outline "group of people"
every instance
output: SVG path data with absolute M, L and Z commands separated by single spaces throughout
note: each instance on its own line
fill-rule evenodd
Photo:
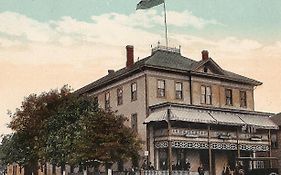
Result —
M 145 160 L 142 165 L 142 169 L 145 170 L 155 170 L 155 169 L 151 162 L 147 162 L 147 160 Z
M 238 163 L 237 163 L 234 169 L 231 169 L 229 164 L 225 165 L 224 165 L 222 173 L 222 175 L 243 175 L 245 174 L 242 164 Z

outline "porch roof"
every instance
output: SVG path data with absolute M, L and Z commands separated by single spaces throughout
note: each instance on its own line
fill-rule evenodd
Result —
M 167 109 L 170 108 L 171 113 L 170 120 L 173 121 L 179 121 L 197 123 L 202 123 L 217 124 L 224 125 L 241 126 L 246 125 L 253 126 L 257 128 L 268 129 L 278 129 L 278 126 L 273 123 L 268 116 L 264 116 L 255 114 L 234 113 L 227 111 L 221 111 L 203 110 L 202 108 L 198 109 L 190 107 L 191 108 L 185 107 L 186 108 L 178 107 L 165 107 L 163 108 L 159 108 L 154 111 L 145 119 L 144 123 L 146 124 L 152 122 L 163 121 L 167 121 L 168 116 L 167 115 Z

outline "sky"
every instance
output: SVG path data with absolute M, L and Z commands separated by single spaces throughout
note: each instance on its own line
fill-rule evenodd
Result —
M 7 114 L 7 110 L 15 111 L 21 104 L 25 97 L 32 93 L 39 93 L 62 87 L 63 85 L 68 84 L 75 90 L 107 74 L 108 68 L 117 70 L 125 66 L 126 58 L 125 45 L 134 45 L 135 51 L 135 60 L 151 55 L 151 45 L 156 46 L 158 42 L 165 44 L 165 38 L 163 18 L 163 5 L 146 10 L 135 10 L 139 0 L 43 0 L 0 0 L 0 134 L 6 134 L 12 132 L 6 127 L 11 119 Z M 201 57 L 201 51 L 207 49 L 212 57 L 222 68 L 263 82 L 255 91 L 255 110 L 276 113 L 281 112 L 281 94 L 279 88 L 281 84 L 281 30 L 281 0 L 237 0 L 233 1 L 227 0 L 166 0 L 169 47 L 176 47 L 181 46 L 182 55 L 199 61 Z

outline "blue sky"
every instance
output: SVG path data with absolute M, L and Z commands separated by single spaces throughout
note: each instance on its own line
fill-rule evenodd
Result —
M 131 44 L 135 46 L 135 59 L 147 57 L 150 53 L 150 45 L 154 45 L 159 41 L 164 44 L 163 6 L 161 5 L 148 10 L 135 10 L 138 0 L 0 0 L 0 125 L 0 133 L 6 133 L 11 131 L 5 127 L 10 120 L 6 113 L 8 108 L 13 111 L 19 106 L 24 97 L 32 93 L 38 93 L 61 87 L 65 84 L 70 84 L 75 90 L 107 74 L 107 69 L 119 69 L 125 66 L 125 46 Z M 281 112 L 281 96 L 280 92 L 281 72 L 280 66 L 281 62 L 281 0 L 237 0 L 233 1 L 227 0 L 167 0 L 169 44 L 173 47 L 181 45 L 182 55 L 199 60 L 203 49 L 209 50 L 210 55 L 222 68 L 262 81 L 264 84 L 255 90 L 255 97 L 256 111 Z
M 190 12 L 194 15 L 205 19 L 217 21 L 224 25 L 218 26 L 209 26 L 204 29 L 199 31 L 192 28 L 183 28 L 183 31 L 207 37 L 207 36 L 218 37 L 225 35 L 233 35 L 241 37 L 245 37 L 254 38 L 270 42 L 277 38 L 280 39 L 281 35 L 277 29 L 281 27 L 281 22 L 280 18 L 281 14 L 281 0 L 272 0 L 268 1 L 262 0 L 238 0 L 234 1 L 226 0 L 214 0 L 210 1 L 202 0 L 166 0 L 168 10 L 181 12 L 186 10 Z M 52 20 L 57 20 L 64 16 L 70 16 L 76 19 L 84 21 L 91 21 L 91 16 L 114 12 L 128 15 L 135 12 L 135 7 L 138 1 L 139 0 L 108 0 L 104 1 L 100 0 L 85 0 L 81 1 L 77 0 L 27 0 L 23 1 L 17 0 L 4 0 L 0 2 L 0 12 L 11 11 L 26 15 L 28 17 L 44 22 Z M 159 12 L 163 9 L 161 7 L 154 8 Z M 171 32 L 179 29 L 171 27 Z M 267 33 L 272 33 L 273 37 L 268 37 Z

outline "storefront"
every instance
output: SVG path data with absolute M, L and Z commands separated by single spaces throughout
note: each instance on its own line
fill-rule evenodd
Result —
M 191 107 L 168 106 L 163 108 L 152 110 L 149 117 L 145 121 L 149 129 L 149 145 L 148 149 L 150 153 L 149 156 L 150 160 L 158 170 L 168 170 L 170 160 L 173 170 L 196 172 L 199 166 L 202 164 L 207 173 L 216 174 L 220 174 L 227 165 L 232 170 L 234 170 L 236 165 L 236 158 L 241 156 L 248 157 L 254 157 L 262 154 L 270 155 L 270 130 L 277 129 L 276 125 L 270 121 L 268 117 L 261 113 L 251 112 L 238 113 L 228 110 L 213 110 Z M 171 149 L 171 159 L 169 159 L 169 149 Z M 170 128 L 167 127 L 170 123 Z

